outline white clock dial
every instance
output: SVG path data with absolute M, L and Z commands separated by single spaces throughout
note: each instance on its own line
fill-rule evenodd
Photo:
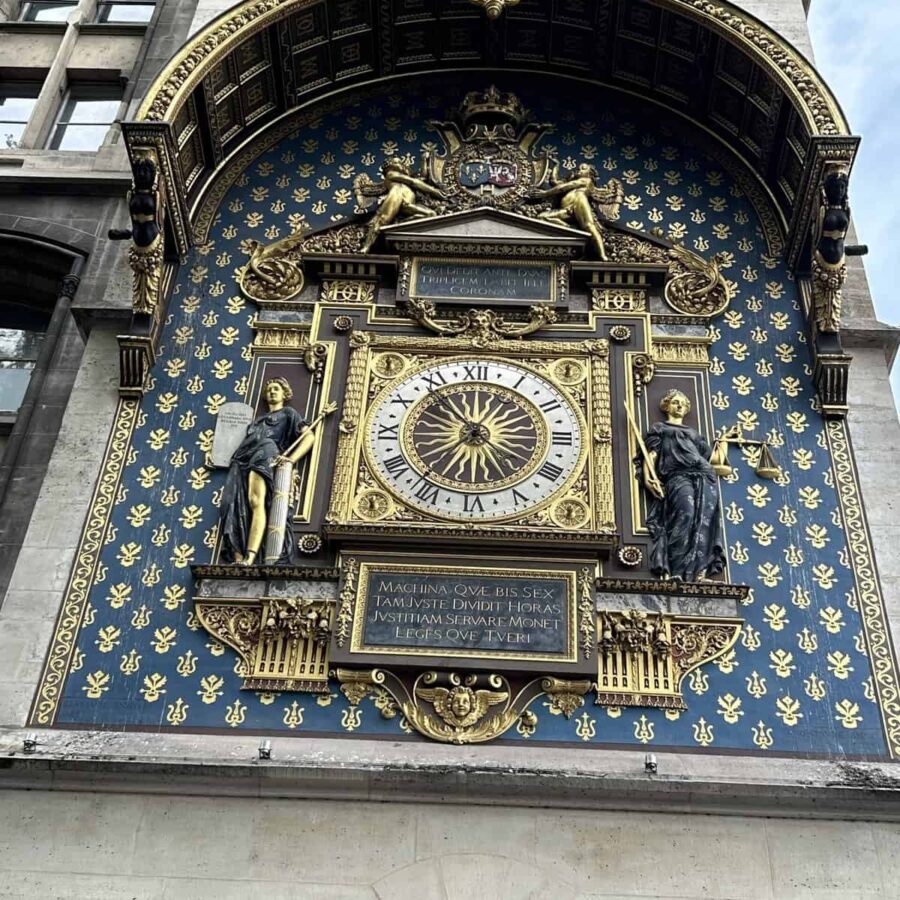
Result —
M 583 467 L 586 451 L 584 418 L 570 400 L 544 376 L 526 365 L 496 359 L 457 357 L 431 363 L 413 371 L 384 389 L 375 401 L 367 421 L 365 433 L 366 452 L 370 466 L 390 491 L 409 505 L 435 516 L 458 521 L 498 521 L 518 516 L 542 506 L 567 487 Z

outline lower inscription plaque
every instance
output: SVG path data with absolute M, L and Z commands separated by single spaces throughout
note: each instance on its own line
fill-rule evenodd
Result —
M 508 571 L 467 567 L 365 563 L 361 564 L 351 652 L 364 653 L 451 657 L 512 658 L 533 661 L 576 662 L 576 577 L 573 571 L 552 571 L 544 569 Z

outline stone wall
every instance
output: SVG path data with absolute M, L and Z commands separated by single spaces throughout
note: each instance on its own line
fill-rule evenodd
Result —
M 613 898 L 682 898 L 686 900 L 787 900 L 791 898 L 894 898 L 900 873 L 900 824 L 618 812 L 591 812 L 433 805 L 425 803 L 370 803 L 46 792 L 0 793 L 0 897 L 107 898 L 226 900 L 255 896 L 325 900 L 563 900 Z

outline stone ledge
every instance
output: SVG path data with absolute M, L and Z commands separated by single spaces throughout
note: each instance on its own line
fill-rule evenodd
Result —
M 848 350 L 855 348 L 882 348 L 885 352 L 888 368 L 892 367 L 900 342 L 900 327 L 890 325 L 873 318 L 864 318 L 858 319 L 852 318 L 842 321 L 840 336 L 843 346 Z
M 887 763 L 804 760 L 754 756 L 665 753 L 651 746 L 617 751 L 529 747 L 527 751 L 507 745 L 460 747 L 392 741 L 272 738 L 274 759 L 264 762 L 256 760 L 257 737 L 49 731 L 37 731 L 38 739 L 47 749 L 56 745 L 60 751 L 25 755 L 19 750 L 26 731 L 0 731 L 0 788 L 248 797 L 362 800 L 385 802 L 418 801 L 574 809 L 621 810 L 809 818 L 900 821 L 900 772 Z M 645 751 L 655 750 L 660 773 L 652 777 L 643 771 Z

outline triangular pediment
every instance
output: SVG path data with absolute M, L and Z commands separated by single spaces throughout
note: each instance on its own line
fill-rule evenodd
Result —
M 382 228 L 381 235 L 387 246 L 402 249 L 426 241 L 440 243 L 533 245 L 568 249 L 570 254 L 582 250 L 591 237 L 584 231 L 503 210 L 487 207 L 481 207 L 432 217 L 404 221 Z

